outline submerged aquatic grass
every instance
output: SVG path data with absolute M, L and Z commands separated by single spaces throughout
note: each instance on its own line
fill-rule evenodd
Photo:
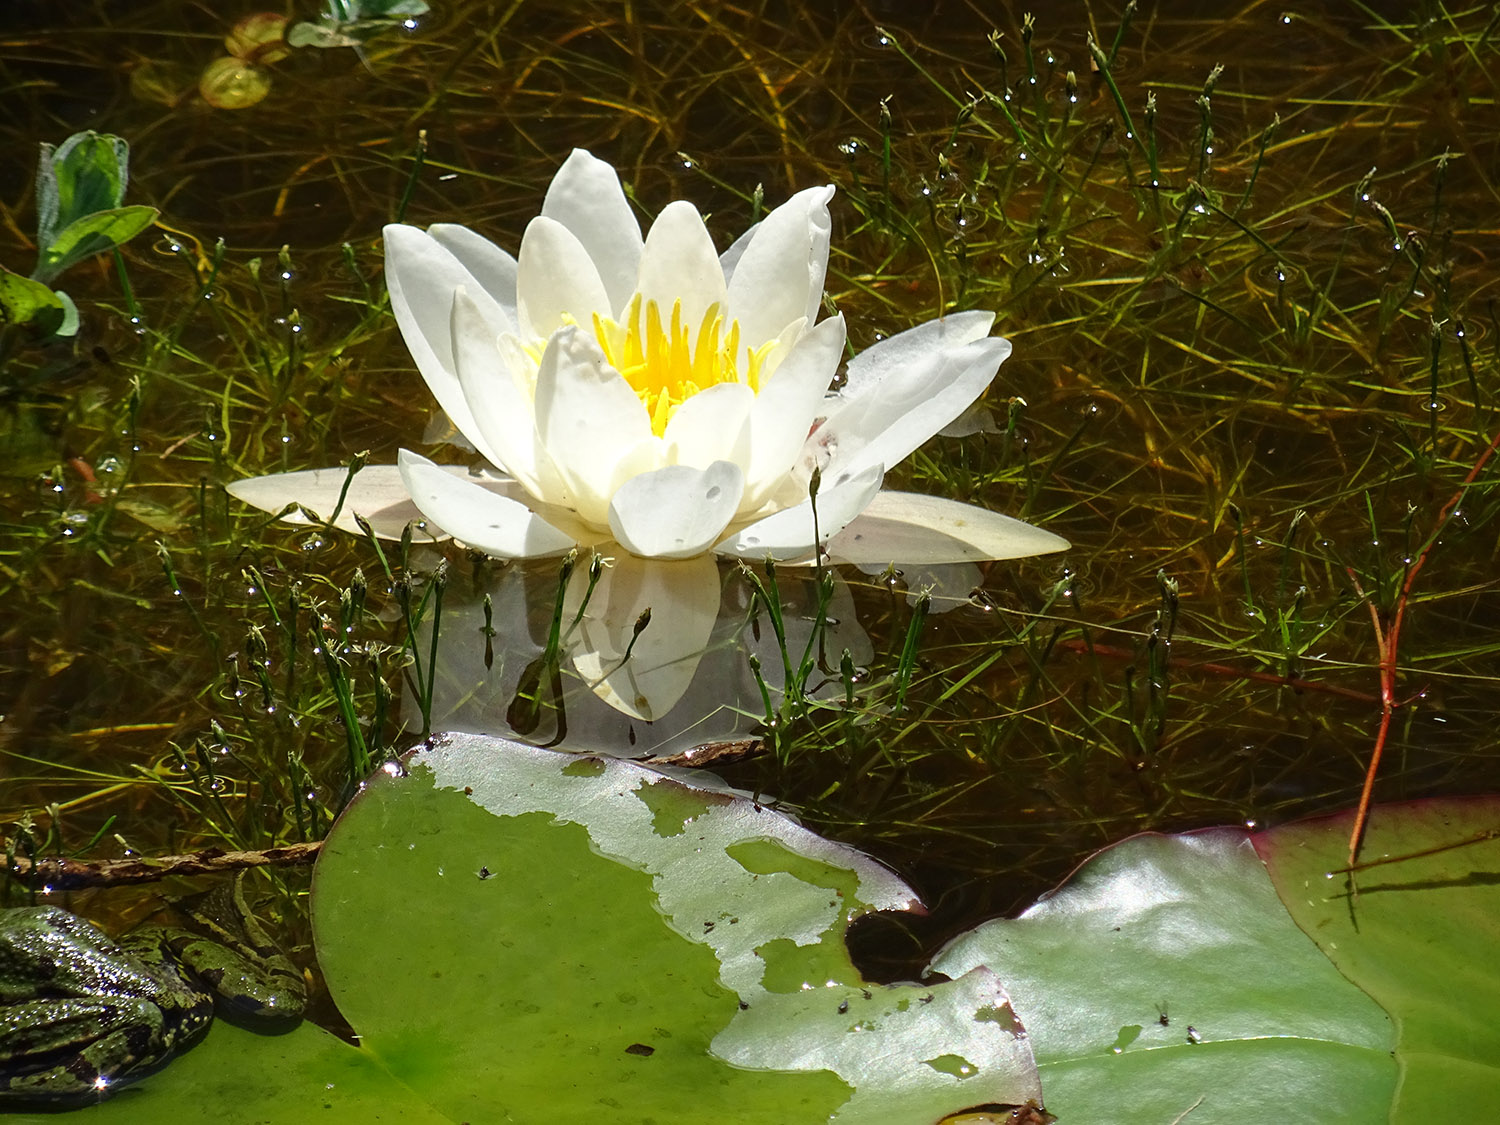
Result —
M 903 867 L 936 901 L 936 930 L 1030 899 L 1091 848 L 1137 829 L 1278 818 L 1355 801 L 1381 718 L 1382 663 L 1398 668 L 1380 796 L 1495 788 L 1492 467 L 1463 484 L 1500 425 L 1490 400 L 1497 365 L 1494 82 L 1488 12 L 1435 10 L 1411 22 L 1282 14 L 1252 6 L 1208 20 L 1072 9 L 999 22 L 951 4 L 930 24 L 714 5 L 585 6 L 560 14 L 458 2 L 355 51 L 292 52 L 265 102 L 239 113 L 151 95 L 209 61 L 226 29 L 206 10 L 158 2 L 122 14 L 37 11 L 0 49 L 11 114 L 0 129 L 7 152 L 60 140 L 78 115 L 131 141 L 133 190 L 162 217 L 121 256 L 68 274 L 85 323 L 76 347 L 23 353 L 3 371 L 6 469 L 0 585 L 7 603 L 3 814 L 33 845 L 89 855 L 317 839 L 361 775 L 426 729 L 435 669 L 421 619 L 483 597 L 496 564 L 413 540 L 392 545 L 277 524 L 229 502 L 222 487 L 244 476 L 393 457 L 430 417 L 387 309 L 376 238 L 383 222 L 462 221 L 513 247 L 561 153 L 583 145 L 613 159 L 643 219 L 672 197 L 700 198 L 721 244 L 799 187 L 836 182 L 829 300 L 858 348 L 951 309 L 992 308 L 1017 349 L 981 409 L 911 457 L 889 484 L 981 505 L 1041 524 L 1076 544 L 1060 559 L 990 566 L 950 613 L 921 610 L 921 574 L 845 575 L 874 656 L 858 667 L 839 650 L 786 646 L 784 698 L 766 692 L 777 752 L 727 767 L 733 781 L 798 803 L 811 823 Z M 5 185 L 0 262 L 30 262 L 28 168 L 16 166 Z M 779 570 L 764 596 L 826 616 L 817 576 Z M 537 636 L 568 629 L 553 562 L 538 569 Z M 538 666 L 529 704 L 542 731 L 550 668 Z M 1405 605 L 1397 654 L 1381 653 L 1383 631 Z M 799 702 L 797 683 L 837 685 Z

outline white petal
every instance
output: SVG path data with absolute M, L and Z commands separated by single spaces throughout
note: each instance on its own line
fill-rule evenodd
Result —
M 854 521 L 830 541 L 827 549 L 832 557 L 862 566 L 924 565 L 1022 558 L 1064 550 L 1071 544 L 1054 534 L 1012 518 L 961 502 L 911 493 L 881 492 Z
M 408 523 L 416 522 L 414 541 L 446 538 L 446 532 L 424 516 L 410 498 L 396 465 L 369 465 L 356 474 L 345 495 L 334 526 L 353 534 L 362 534 L 353 516 L 357 514 L 366 519 L 380 538 L 399 539 Z M 295 502 L 323 520 L 335 512 L 348 474 L 345 468 L 337 467 L 269 475 L 234 481 L 227 486 L 227 491 L 239 500 L 268 512 L 276 513 Z M 312 522 L 295 510 L 284 517 L 286 522 L 306 525 Z
M 509 325 L 504 331 L 513 331 L 516 319 L 516 295 L 517 263 L 514 257 L 471 229 L 457 224 L 434 224 L 426 232 L 463 265 L 487 295 L 493 299 L 507 314 Z
M 594 262 L 615 316 L 621 313 L 635 289 L 642 246 L 641 230 L 614 168 L 581 149 L 574 149 L 557 173 L 546 193 L 541 214 L 562 224 L 575 235 Z
M 631 478 L 617 490 L 609 507 L 609 525 L 618 542 L 633 554 L 647 558 L 685 559 L 705 552 L 721 534 L 737 510 L 743 488 L 743 472 L 730 462 L 719 461 L 701 470 L 682 465 L 669 466 Z
M 642 253 L 637 286 L 645 302 L 655 300 L 664 324 L 668 323 L 676 300 L 682 303 L 682 323 L 694 339 L 708 307 L 717 303 L 722 311 L 726 304 L 726 290 L 722 271 L 712 240 L 697 210 L 690 202 L 679 200 L 668 204 L 660 213 L 648 232 Z
M 517 501 L 496 494 L 479 485 L 457 477 L 423 457 L 402 449 L 397 460 L 405 487 L 424 513 L 450 530 L 455 538 L 473 548 L 501 558 L 526 558 L 562 554 L 574 546 L 574 539 L 551 525 Z
M 460 260 L 433 238 L 415 227 L 393 224 L 384 228 L 386 274 L 393 312 L 416 366 L 443 410 L 472 443 L 489 456 L 457 379 L 450 325 L 452 295 L 458 287 L 469 287 L 480 312 L 494 337 L 511 329 L 508 313 L 482 289 Z
M 747 385 L 736 383 L 725 383 L 710 387 L 690 397 L 681 404 L 668 422 L 663 435 L 668 463 L 683 464 L 702 469 L 719 460 L 731 461 L 744 470 L 750 460 L 750 416 L 758 398 Z
M 606 568 L 588 603 L 586 614 L 568 645 L 574 664 L 595 694 L 617 710 L 650 722 L 667 715 L 689 687 L 713 630 L 720 604 L 720 580 L 713 556 L 704 555 L 681 561 L 648 560 L 625 555 Z M 649 609 L 652 617 L 638 638 L 634 628 L 641 614 Z M 567 606 L 570 619 L 577 607 Z
M 740 321 L 742 342 L 752 348 L 778 336 L 790 322 L 805 317 L 808 324 L 815 322 L 822 300 L 828 258 L 831 223 L 827 205 L 834 192 L 832 185 L 801 191 L 765 217 L 736 263 L 728 289 L 730 314 Z
M 846 329 L 841 315 L 822 321 L 804 335 L 760 389 L 750 416 L 751 449 L 744 506 L 752 511 L 759 507 L 795 464 L 813 422 L 823 408 L 825 394 L 842 358 Z
M 1008 341 L 998 338 L 986 338 L 928 355 L 908 368 L 890 371 L 856 400 L 830 412 L 830 416 L 809 439 L 809 451 L 829 455 L 824 473 L 853 474 L 875 465 L 894 465 L 958 416 L 989 386 L 1000 364 L 1012 351 Z
M 545 495 L 539 483 L 538 460 L 546 454 L 537 447 L 533 404 L 529 395 L 523 392 L 472 298 L 461 288 L 454 295 L 451 314 L 451 331 L 455 348 L 455 364 L 459 381 L 478 430 L 492 452 L 492 462 L 518 479 L 533 495 Z
M 726 282 L 726 286 L 732 283 L 732 276 L 743 253 L 753 239 L 760 226 L 758 221 L 740 235 L 720 256 L 720 263 Z
M 538 372 L 535 405 L 537 428 L 544 448 L 557 468 L 572 505 L 588 523 L 604 526 L 610 497 L 624 479 L 623 472 L 643 469 L 640 450 L 655 440 L 645 409 L 636 393 L 615 369 L 609 365 L 593 336 L 574 326 L 559 330 L 548 343 Z
M 571 321 L 591 329 L 594 313 L 612 317 L 611 303 L 597 269 L 586 248 L 572 232 L 560 223 L 543 215 L 530 220 L 523 237 L 518 262 L 517 291 L 517 321 L 522 338 L 544 339 Z
M 840 400 L 855 401 L 876 386 L 888 375 L 920 364 L 933 354 L 946 347 L 956 347 L 988 336 L 995 313 L 979 310 L 952 313 L 909 329 L 876 343 L 851 359 L 847 367 L 845 383 L 840 392 Z
M 793 560 L 814 554 L 815 528 L 817 540 L 826 541 L 844 528 L 872 501 L 879 491 L 883 473 L 876 465 L 853 477 L 839 480 L 830 486 L 826 480 L 816 499 L 816 513 L 811 499 L 755 522 L 715 546 L 717 552 L 749 559 L 763 559 L 768 556 L 778 560 Z

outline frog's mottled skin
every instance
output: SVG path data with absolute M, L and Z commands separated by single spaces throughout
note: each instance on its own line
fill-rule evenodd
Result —
M 88 921 L 56 907 L 13 908 L 0 913 L 0 1106 L 9 1101 L 80 1101 L 102 1096 L 111 1086 L 157 1067 L 203 1032 L 213 1017 L 213 995 L 191 982 L 163 952 L 164 932 L 148 931 L 128 948 Z
M 87 920 L 53 906 L 0 910 L 0 1103 L 86 1104 L 162 1065 L 203 1033 L 217 1009 L 235 1022 L 264 1029 L 282 1029 L 299 1019 L 306 999 L 302 977 L 254 919 L 243 899 L 243 879 L 175 902 L 175 908 L 197 931 L 148 925 L 116 941 Z

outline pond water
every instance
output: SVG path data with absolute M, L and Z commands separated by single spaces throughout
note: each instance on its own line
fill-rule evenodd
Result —
M 40 347 L 9 334 L 4 365 L 0 816 L 39 842 L 94 858 L 317 839 L 363 767 L 420 736 L 432 602 L 407 665 L 408 625 L 447 560 L 431 723 L 510 730 L 573 748 L 644 754 L 754 730 L 764 710 L 744 649 L 777 666 L 765 616 L 720 645 L 671 715 L 628 720 L 574 685 L 562 719 L 541 673 L 559 564 L 501 565 L 450 545 L 401 547 L 272 520 L 227 496 L 226 484 L 258 473 L 392 460 L 402 445 L 462 463 L 383 302 L 381 225 L 464 222 L 513 252 L 554 171 L 574 146 L 613 162 L 644 218 L 678 197 L 696 201 L 722 249 L 768 206 L 809 185 L 836 184 L 828 303 L 845 314 L 856 349 L 950 309 L 990 309 L 1015 348 L 966 433 L 938 437 L 888 474 L 886 486 L 945 496 L 1019 516 L 1071 540 L 1068 553 L 937 576 L 837 569 L 836 604 L 809 685 L 822 702 L 785 712 L 774 749 L 722 767 L 729 782 L 790 801 L 816 830 L 864 848 L 907 875 L 933 908 L 908 940 L 875 925 L 864 940 L 899 973 L 920 944 L 1029 902 L 1095 848 L 1139 830 L 1280 820 L 1357 801 L 1380 724 L 1382 646 L 1397 674 L 1376 799 L 1495 789 L 1499 778 L 1493 441 L 1497 432 L 1496 20 L 1486 7 L 1324 6 L 1051 4 L 1033 21 L 1014 5 L 434 2 L 431 13 L 348 46 L 304 46 L 258 66 L 265 99 L 238 110 L 207 104 L 198 81 L 252 5 L 11 3 L 1 37 L 0 263 L 25 274 L 34 258 L 36 146 L 91 128 L 130 142 L 129 201 L 159 208 L 158 226 L 59 279 L 83 314 L 77 340 Z M 777 573 L 800 662 L 814 578 Z M 730 625 L 749 619 L 751 579 L 720 565 Z M 512 639 L 508 678 L 484 674 Z M 913 602 L 940 577 L 931 612 Z

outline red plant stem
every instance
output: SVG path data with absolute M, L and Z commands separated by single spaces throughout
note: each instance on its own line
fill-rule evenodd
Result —
M 1404 616 L 1415 581 L 1448 521 L 1471 485 L 1500 445 L 1500 430 L 1498 429 L 1487 447 L 1474 463 L 1462 483 L 1444 506 L 1428 539 L 1407 571 L 1394 605 L 1388 627 L 1382 632 L 1379 612 L 1373 601 L 1369 603 L 1379 656 L 1381 717 L 1349 841 L 1348 862 L 1350 869 L 1356 865 L 1368 819 L 1374 783 L 1387 740 L 1395 706 L 1395 691 L 1399 638 Z M 1351 568 L 1348 572 L 1357 592 L 1363 597 L 1364 593 Z

